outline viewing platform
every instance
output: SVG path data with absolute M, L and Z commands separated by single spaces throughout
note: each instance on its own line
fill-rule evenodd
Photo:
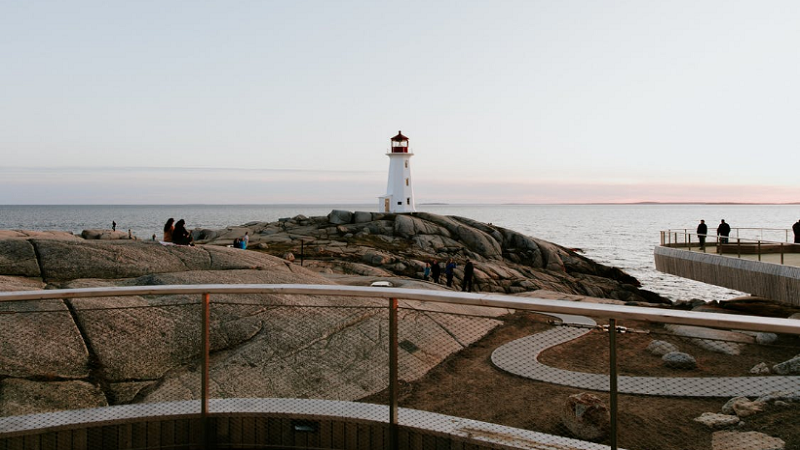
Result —
M 704 248 L 700 246 L 698 235 L 687 230 L 662 230 L 660 245 L 655 247 L 654 254 L 656 269 L 662 272 L 744 292 L 800 307 L 800 244 L 790 243 L 791 230 L 748 228 L 736 228 L 727 238 L 715 235 L 707 235 Z

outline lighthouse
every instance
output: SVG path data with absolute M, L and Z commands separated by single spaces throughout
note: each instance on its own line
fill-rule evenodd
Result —
M 409 148 L 408 138 L 399 131 L 397 135 L 391 138 L 391 144 L 390 151 L 386 154 L 390 159 L 389 171 L 386 194 L 380 197 L 378 208 L 379 212 L 391 213 L 404 213 L 416 211 L 411 176 L 410 159 L 413 155 Z

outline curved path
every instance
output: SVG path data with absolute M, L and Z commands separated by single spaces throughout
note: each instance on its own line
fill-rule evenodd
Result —
M 609 391 L 610 383 L 608 375 L 577 372 L 551 367 L 539 362 L 538 358 L 541 352 L 547 349 L 578 338 L 588 333 L 590 328 L 564 327 L 556 327 L 547 331 L 515 340 L 498 348 L 492 353 L 491 360 L 498 368 L 520 376 L 539 381 L 597 391 Z M 800 391 L 800 376 L 738 377 L 648 377 L 618 376 L 618 393 L 664 396 L 703 397 L 759 396 L 776 391 Z M 565 324 L 574 324 L 588 326 L 595 326 L 597 322 L 588 317 L 547 313 L 560 319 Z

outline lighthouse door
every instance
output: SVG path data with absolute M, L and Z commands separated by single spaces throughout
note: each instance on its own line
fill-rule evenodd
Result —
M 384 211 L 387 213 L 391 212 L 390 211 L 390 198 L 385 198 L 384 201 Z

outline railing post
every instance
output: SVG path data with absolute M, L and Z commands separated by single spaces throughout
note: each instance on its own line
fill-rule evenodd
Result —
M 780 243 L 779 248 L 780 246 L 780 257 L 781 265 L 785 264 L 784 263 L 784 256 L 783 243 Z M 787 238 L 788 240 L 788 237 Z
M 661 230 L 660 235 L 661 246 L 664 246 L 665 244 L 665 232 Z
M 737 239 L 737 257 L 740 258 L 741 258 L 741 241 L 738 237 Z
M 209 432 L 210 424 L 208 418 L 209 382 L 210 336 L 210 294 L 204 293 L 202 296 L 202 324 L 201 337 L 202 347 L 201 356 L 202 360 L 201 381 L 201 407 L 202 435 L 203 449 L 210 449 L 209 436 Z
M 758 260 L 760 263 L 761 259 L 761 241 L 760 239 L 757 243 Z
M 616 320 L 612 318 L 609 321 L 609 356 L 610 354 L 609 367 L 610 371 L 609 375 L 610 387 L 609 391 L 610 397 L 610 442 L 611 450 L 617 450 L 617 371 L 616 348 Z
M 397 418 L 398 408 L 398 316 L 398 302 L 396 298 L 390 298 L 389 301 L 389 434 L 389 444 L 391 450 L 397 450 L 398 446 L 398 422 Z

